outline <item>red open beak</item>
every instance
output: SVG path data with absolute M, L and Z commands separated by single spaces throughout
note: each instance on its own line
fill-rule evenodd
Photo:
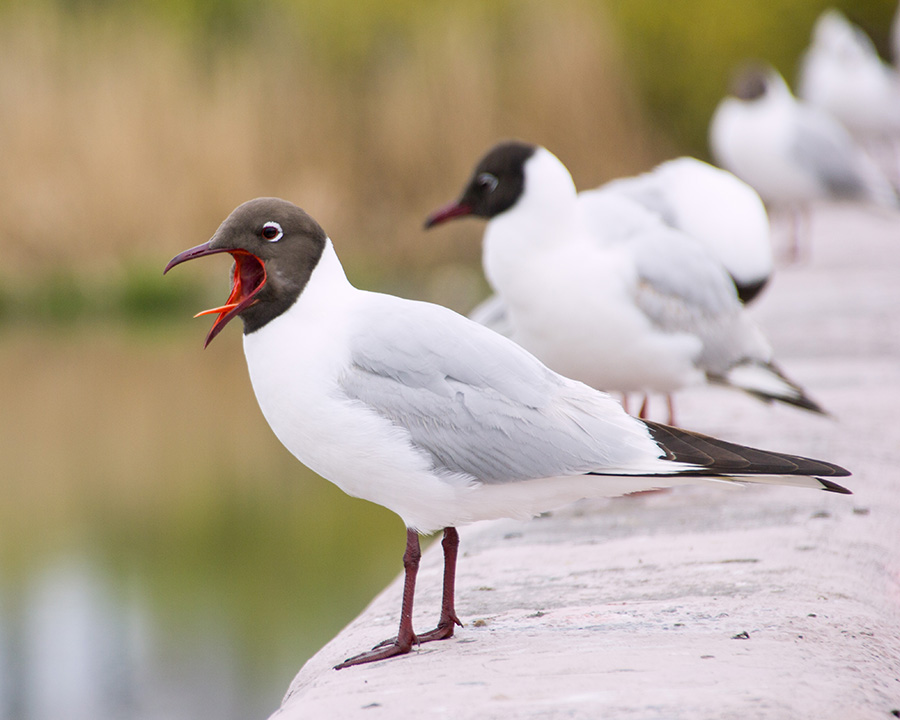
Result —
M 472 207 L 467 203 L 454 201 L 430 214 L 426 219 L 424 227 L 428 229 L 436 225 L 457 217 L 466 216 L 472 214 Z
M 204 347 L 206 347 L 228 322 L 256 301 L 256 296 L 266 283 L 266 272 L 264 263 L 255 255 L 247 251 L 239 249 L 211 248 L 208 242 L 178 254 L 169 262 L 164 270 L 164 275 L 173 267 L 188 260 L 228 251 L 236 261 L 233 271 L 231 292 L 224 305 L 197 313 L 194 317 L 216 313 L 218 316 L 207 335 Z

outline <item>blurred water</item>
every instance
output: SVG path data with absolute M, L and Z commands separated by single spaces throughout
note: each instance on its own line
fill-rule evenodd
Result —
M 0 648 L 6 688 L 0 711 L 1 718 L 93 720 L 99 718 L 143 718 L 258 717 L 273 703 L 272 688 L 253 681 L 242 673 L 243 658 L 239 640 L 225 615 L 199 623 L 195 631 L 172 638 L 144 594 L 136 589 L 122 597 L 116 590 L 114 582 L 82 554 L 57 558 L 38 570 L 18 593 L 17 611 L 2 613 L 7 631 Z
M 300 665 L 359 611 L 399 569 L 403 543 L 402 523 L 384 510 L 347 497 L 303 468 L 277 444 L 258 412 L 247 378 L 236 332 L 204 353 L 196 337 L 124 334 L 98 329 L 63 336 L 8 331 L 0 339 L 0 384 L 4 410 L 0 420 L 0 630 L 0 720 L 241 718 L 264 717 L 273 711 Z

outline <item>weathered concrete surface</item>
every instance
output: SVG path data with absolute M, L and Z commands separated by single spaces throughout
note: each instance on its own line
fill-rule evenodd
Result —
M 815 215 L 815 238 L 803 263 L 782 269 L 754 311 L 767 330 L 784 370 L 833 413 L 833 420 L 761 403 L 736 393 L 707 387 L 682 393 L 678 406 L 681 425 L 741 442 L 834 460 L 852 469 L 853 497 L 779 487 L 742 489 L 699 487 L 579 505 L 527 523 L 501 521 L 462 529 L 456 610 L 466 624 L 452 640 L 422 646 L 418 652 L 377 664 L 335 671 L 333 664 L 396 633 L 401 589 L 396 581 L 372 602 L 369 608 L 302 668 L 274 719 L 307 718 L 697 718 L 890 718 L 900 707 L 900 322 L 900 218 L 827 208 Z M 415 627 L 432 628 L 439 608 L 440 548 L 436 543 L 426 554 L 419 577 Z M 404 539 L 398 535 L 398 564 Z

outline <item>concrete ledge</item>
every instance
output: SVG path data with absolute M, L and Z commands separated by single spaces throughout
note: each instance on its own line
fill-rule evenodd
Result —
M 333 664 L 396 633 L 401 590 L 398 578 L 351 624 L 302 668 L 273 718 L 413 718 L 889 718 L 900 706 L 900 427 L 900 220 L 826 208 L 817 215 L 812 259 L 781 271 L 756 310 L 775 346 L 782 367 L 836 416 L 828 420 L 787 408 L 768 407 L 737 394 L 711 388 L 691 390 L 678 399 L 681 425 L 741 442 L 829 459 L 851 468 L 853 497 L 785 488 L 681 488 L 668 492 L 578 505 L 528 523 L 501 521 L 462 528 L 456 609 L 466 625 L 451 640 L 424 645 L 418 652 L 382 663 L 334 671 Z M 425 554 L 418 582 L 415 627 L 432 628 L 439 610 L 441 558 L 437 544 Z M 404 538 L 397 536 L 398 565 Z

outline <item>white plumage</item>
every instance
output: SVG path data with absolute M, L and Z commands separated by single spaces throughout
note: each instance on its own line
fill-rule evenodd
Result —
M 604 185 L 601 189 L 612 190 L 632 199 L 658 215 L 665 223 L 702 243 L 722 264 L 734 280 L 742 298 L 751 299 L 768 280 L 773 270 L 773 256 L 768 215 L 761 199 L 754 189 L 731 173 L 691 157 L 680 157 L 662 163 L 649 172 L 635 176 L 616 179 Z M 589 196 L 593 191 L 580 192 L 579 198 Z

